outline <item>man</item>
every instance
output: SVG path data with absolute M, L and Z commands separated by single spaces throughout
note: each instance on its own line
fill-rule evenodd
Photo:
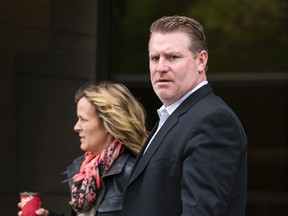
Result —
M 152 24 L 149 44 L 150 74 L 153 88 L 163 105 L 158 111 L 160 121 L 151 132 L 136 162 L 123 197 L 123 216 L 175 216 L 179 215 L 188 216 L 244 216 L 246 203 L 247 171 L 247 143 L 245 134 L 240 122 L 235 114 L 219 97 L 215 96 L 207 80 L 206 75 L 208 56 L 206 41 L 203 29 L 199 22 L 187 17 L 171 16 L 161 18 Z

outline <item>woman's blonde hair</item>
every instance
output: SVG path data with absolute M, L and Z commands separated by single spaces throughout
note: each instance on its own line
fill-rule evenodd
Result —
M 123 84 L 104 81 L 98 84 L 93 83 L 89 83 L 80 88 L 75 95 L 75 100 L 77 104 L 82 97 L 86 97 L 95 107 L 95 111 L 101 120 L 102 118 L 104 126 L 109 133 L 115 138 L 120 141 L 129 149 L 135 154 L 138 154 L 141 148 L 147 137 L 148 133 L 146 129 L 146 112 L 142 106 L 135 98 L 128 89 Z

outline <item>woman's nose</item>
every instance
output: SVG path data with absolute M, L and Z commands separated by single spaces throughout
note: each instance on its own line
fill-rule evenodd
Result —
M 74 131 L 78 132 L 80 129 L 79 121 L 78 120 L 74 126 Z

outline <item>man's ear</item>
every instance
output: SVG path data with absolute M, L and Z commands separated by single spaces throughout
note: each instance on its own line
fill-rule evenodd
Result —
M 198 71 L 200 72 L 205 71 L 206 66 L 208 61 L 208 55 L 207 51 L 204 50 L 202 51 L 198 54 L 197 60 L 198 66 Z

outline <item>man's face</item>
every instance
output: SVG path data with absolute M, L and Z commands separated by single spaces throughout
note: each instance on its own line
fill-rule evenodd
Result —
M 189 48 L 190 46 L 190 41 L 186 33 L 180 31 L 176 32 L 163 33 L 159 32 L 152 32 L 149 44 L 149 63 L 151 80 L 154 91 L 165 106 L 168 106 L 175 102 L 201 82 L 206 79 L 205 70 L 206 62 L 207 64 L 208 54 L 204 51 L 203 51 L 195 57 Z

